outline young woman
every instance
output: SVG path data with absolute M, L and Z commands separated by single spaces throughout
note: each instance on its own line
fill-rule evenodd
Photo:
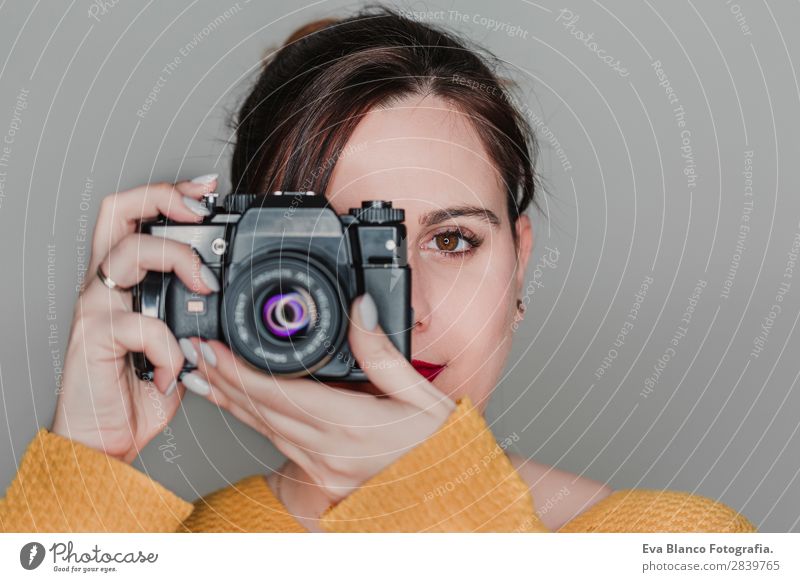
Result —
M 401 356 L 381 329 L 372 297 L 358 296 L 351 308 L 348 340 L 369 381 L 361 386 L 272 377 L 248 366 L 220 341 L 173 337 L 163 322 L 132 313 L 129 288 L 151 271 L 171 271 L 199 294 L 218 290 L 219 283 L 188 246 L 136 233 L 136 220 L 162 214 L 184 223 L 201 220 L 207 211 L 198 200 L 216 187 L 216 174 L 174 184 L 151 184 L 109 196 L 102 203 L 94 235 L 90 270 L 98 274 L 79 296 L 66 359 L 63 389 L 51 429 L 40 429 L 0 507 L 0 522 L 6 531 L 659 531 L 755 531 L 751 523 L 730 508 L 705 497 L 677 491 L 620 490 L 505 452 L 481 417 L 506 362 L 516 322 L 523 317 L 525 274 L 534 239 L 527 208 L 537 202 L 534 135 L 487 58 L 453 35 L 378 6 L 343 20 L 323 20 L 300 29 L 269 59 L 237 116 L 231 178 L 235 191 L 312 190 L 322 194 L 339 214 L 369 199 L 386 199 L 405 211 L 414 316 L 411 363 Z M 288 461 L 271 475 L 254 475 L 188 504 L 129 465 L 174 415 L 188 390 L 224 408 L 271 440 Z M 156 367 L 154 384 L 133 378 L 126 354 L 143 350 Z M 185 358 L 198 365 L 196 372 L 177 378 Z

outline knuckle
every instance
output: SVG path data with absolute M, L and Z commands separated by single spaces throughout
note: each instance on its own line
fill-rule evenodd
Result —
M 259 390 L 257 395 L 250 391 L 245 386 L 243 391 L 250 396 L 249 400 L 250 406 L 254 408 L 259 417 L 264 418 L 267 416 L 261 410 L 268 411 L 276 408 L 278 404 L 278 396 L 272 388 L 268 386 L 263 390 Z
M 148 189 L 153 190 L 156 195 L 166 198 L 172 195 L 175 191 L 175 184 L 167 181 L 161 181 L 150 184 Z
M 116 200 L 120 193 L 114 193 L 108 194 L 103 197 L 100 204 L 101 208 L 106 208 L 112 205 Z
M 140 239 L 138 234 L 127 234 L 118 242 L 117 246 L 118 252 L 124 255 L 130 255 L 136 252 L 139 247 Z
M 210 395 L 210 397 L 215 404 L 219 407 L 229 411 L 232 415 L 245 424 L 250 424 L 250 420 L 247 414 L 243 414 L 241 410 L 234 406 L 232 404 L 229 398 L 223 393 L 221 391 L 212 389 Z
M 172 332 L 164 321 L 160 319 L 139 314 L 136 314 L 135 317 L 147 338 L 155 338 L 164 337 L 168 333 L 170 338 L 172 336 Z
M 359 441 L 365 437 L 361 428 L 357 426 L 350 424 L 343 424 L 336 428 L 346 438 L 350 440 Z
M 179 259 L 183 262 L 191 264 L 193 268 L 199 268 L 200 260 L 199 255 L 195 254 L 190 244 L 164 238 L 162 243 L 164 248 L 164 255 L 169 255 L 176 259 Z
M 114 193 L 105 196 L 101 199 L 99 207 L 99 216 L 104 218 L 109 215 L 111 211 L 117 203 L 119 194 Z
M 155 189 L 160 191 L 164 191 L 168 192 L 171 191 L 174 186 L 174 184 L 168 181 L 158 181 L 156 182 L 150 183 L 150 188 Z

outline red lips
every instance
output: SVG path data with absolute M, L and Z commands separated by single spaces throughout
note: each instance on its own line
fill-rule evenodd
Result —
M 424 376 L 428 381 L 432 381 L 435 377 L 439 375 L 446 366 L 444 365 L 440 365 L 427 362 L 420 360 L 414 359 L 410 362 L 417 372 Z

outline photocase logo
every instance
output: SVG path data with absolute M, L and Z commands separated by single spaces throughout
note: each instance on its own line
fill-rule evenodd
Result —
M 37 568 L 43 561 L 46 553 L 43 545 L 37 542 L 29 542 L 23 546 L 20 552 L 20 562 L 23 568 L 27 570 L 32 570 Z

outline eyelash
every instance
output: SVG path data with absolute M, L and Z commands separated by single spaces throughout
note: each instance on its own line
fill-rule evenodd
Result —
M 430 242 L 435 243 L 436 238 L 443 235 L 447 235 L 456 237 L 466 242 L 470 245 L 470 249 L 459 251 L 445 251 L 434 248 L 424 247 L 447 259 L 457 259 L 465 257 L 473 253 L 482 243 L 482 239 L 463 230 L 450 228 L 450 229 L 440 231 L 432 235 Z

